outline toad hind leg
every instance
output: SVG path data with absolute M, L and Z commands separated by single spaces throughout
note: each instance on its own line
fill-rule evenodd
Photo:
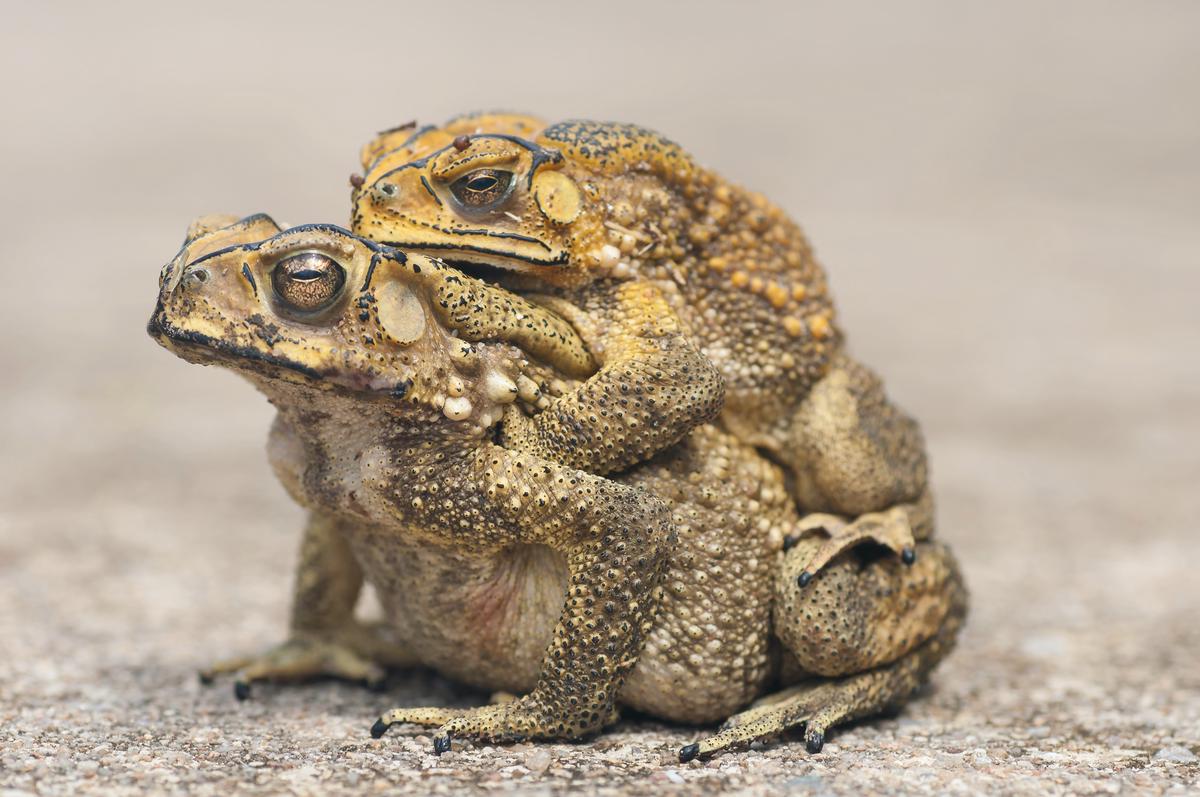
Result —
M 841 553 L 867 540 L 882 545 L 909 564 L 916 552 L 915 542 L 929 537 L 932 532 L 932 503 L 928 492 L 925 448 L 918 425 L 888 399 L 878 376 L 845 355 L 836 358 L 829 373 L 814 386 L 798 409 L 791 426 L 789 441 L 783 452 L 793 473 L 792 491 L 800 506 L 811 512 L 798 527 L 799 537 L 816 531 L 829 537 L 798 575 L 804 583 Z
M 794 570 L 809 560 L 821 543 L 806 537 L 788 551 L 776 579 L 776 632 L 808 679 L 767 698 L 729 720 L 718 733 L 679 751 L 682 761 L 778 735 L 788 729 L 804 724 L 807 749 L 818 752 L 829 728 L 903 703 L 926 679 L 930 671 L 949 653 L 966 614 L 966 592 L 955 561 L 946 547 L 936 542 L 919 542 L 920 558 L 909 568 L 892 557 L 874 558 L 869 550 L 848 551 L 837 557 L 805 587 L 799 587 Z
M 814 680 L 795 685 L 769 697 L 769 702 L 755 706 L 731 718 L 718 733 L 682 748 L 679 753 L 680 762 L 684 762 L 780 735 L 791 728 L 803 726 L 806 749 L 811 753 L 821 752 L 829 728 L 873 714 L 902 703 L 925 682 L 927 674 L 951 649 L 961 621 L 958 617 L 942 626 L 938 634 L 895 662 L 863 673 L 840 678 Z

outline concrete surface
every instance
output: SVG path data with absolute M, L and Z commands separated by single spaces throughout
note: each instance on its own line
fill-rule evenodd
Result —
M 688 5 L 686 13 L 648 4 L 449 5 L 339 4 L 316 6 L 6 4 L 0 63 L 5 118 L 0 168 L 0 793 L 407 793 L 1054 794 L 1195 793 L 1200 772 L 1200 261 L 1200 52 L 1195 45 L 1200 6 L 1187 2 L 826 5 Z M 970 627 L 926 694 L 900 715 L 843 730 L 815 757 L 793 741 L 680 767 L 674 751 L 700 731 L 632 720 L 586 744 L 462 747 L 435 759 L 428 738 L 366 735 L 371 719 L 390 704 L 479 699 L 427 675 L 399 676 L 386 696 L 328 682 L 235 702 L 228 687 L 200 689 L 193 672 L 212 657 L 259 649 L 281 635 L 299 516 L 271 477 L 261 452 L 270 408 L 232 375 L 184 365 L 143 336 L 159 266 L 174 253 L 189 218 L 206 211 L 270 211 L 291 222 L 343 220 L 356 148 L 371 131 L 417 116 L 435 121 L 463 108 L 498 105 L 636 121 L 667 131 L 721 171 L 774 196 L 806 223 L 829 269 L 855 352 L 885 373 L 894 394 L 923 420 L 932 450 L 943 535 L 957 548 L 974 594 Z

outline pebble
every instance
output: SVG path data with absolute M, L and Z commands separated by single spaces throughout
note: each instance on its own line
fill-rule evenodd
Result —
M 992 765 L 993 762 L 991 757 L 983 750 L 975 750 L 970 755 L 968 759 L 973 766 L 978 767 L 984 767 Z
M 1199 757 L 1186 747 L 1176 745 L 1163 748 L 1157 751 L 1154 756 L 1154 760 L 1181 763 L 1192 763 L 1197 761 Z
M 549 768 L 553 761 L 553 758 L 549 752 L 543 748 L 537 748 L 525 756 L 525 765 L 531 772 L 538 773 L 543 773 Z

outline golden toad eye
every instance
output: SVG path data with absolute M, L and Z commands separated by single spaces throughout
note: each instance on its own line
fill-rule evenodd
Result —
M 513 181 L 513 172 L 487 168 L 481 168 L 470 172 L 455 180 L 449 187 L 454 199 L 466 210 L 485 210 L 495 207 L 506 199 Z
M 282 260 L 273 269 L 272 282 L 276 295 L 287 308 L 302 313 L 312 313 L 327 307 L 337 298 L 346 282 L 345 270 L 330 257 L 316 252 L 306 252 Z

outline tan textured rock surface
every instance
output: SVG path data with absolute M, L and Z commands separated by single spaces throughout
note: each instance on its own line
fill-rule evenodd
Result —
M 436 37 L 424 55 L 369 33 L 386 27 L 442 31 L 433 10 L 409 17 L 384 4 L 246 15 L 225 24 L 146 6 L 144 11 L 9 9 L 0 54 L 8 121 L 0 151 L 0 374 L 0 790 L 228 793 L 232 791 L 368 794 L 398 785 L 416 793 L 682 793 L 699 787 L 731 793 L 1188 793 L 1200 779 L 1200 233 L 1200 107 L 1195 103 L 1198 8 L 1189 4 L 1008 4 L 972 16 L 956 3 L 930 3 L 882 17 L 852 8 L 814 14 L 783 5 L 746 21 L 700 7 L 681 29 L 653 8 L 572 23 L 549 14 L 537 47 L 505 48 L 502 67 L 470 37 Z M 899 716 L 838 732 L 816 757 L 794 742 L 679 767 L 673 755 L 696 731 L 631 720 L 589 744 L 461 748 L 435 759 L 428 738 L 366 735 L 373 714 L 394 703 L 477 699 L 428 676 L 400 677 L 384 697 L 334 683 L 260 693 L 239 705 L 226 688 L 200 689 L 193 671 L 214 656 L 254 649 L 280 637 L 300 515 L 272 480 L 262 452 L 269 407 L 229 374 L 186 366 L 143 336 L 158 271 L 198 213 L 268 211 L 293 222 L 342 219 L 356 147 L 369 132 L 417 115 L 437 120 L 466 107 L 508 104 L 544 112 L 630 119 L 666 131 L 722 172 L 766 192 L 802 219 L 828 268 L 854 352 L 881 370 L 894 396 L 921 418 L 930 439 L 943 535 L 957 548 L 973 590 L 973 616 L 961 644 L 926 695 Z M 477 11 L 480 31 L 514 29 L 535 10 Z M 547 68 L 547 54 L 571 52 L 575 69 Z

